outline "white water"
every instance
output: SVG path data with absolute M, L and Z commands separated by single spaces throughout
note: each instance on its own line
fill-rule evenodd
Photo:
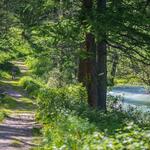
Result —
M 123 104 L 124 106 L 128 106 L 130 105 L 134 107 L 136 107 L 141 110 L 145 112 L 146 111 L 150 111 L 150 93 L 148 93 L 144 87 L 140 86 L 117 86 L 119 87 L 114 87 L 108 94 L 115 96 L 121 96 L 123 99 Z

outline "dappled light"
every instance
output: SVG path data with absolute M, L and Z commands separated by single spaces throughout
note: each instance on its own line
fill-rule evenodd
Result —
M 150 0 L 81 0 L 0 0 L 0 150 L 150 150 L 150 29 Z

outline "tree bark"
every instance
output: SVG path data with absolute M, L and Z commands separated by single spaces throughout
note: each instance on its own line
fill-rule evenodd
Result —
M 100 42 L 97 45 L 97 67 L 98 83 L 97 87 L 98 91 L 98 99 L 97 106 L 100 108 L 105 110 L 106 108 L 106 104 L 107 88 L 107 54 L 106 43 L 104 40 Z
M 99 36 L 97 44 L 97 75 L 98 83 L 97 87 L 98 93 L 98 97 L 97 106 L 101 109 L 106 110 L 106 106 L 107 90 L 107 56 L 106 39 L 106 32 L 105 30 L 103 31 L 98 32 L 100 31 L 97 32 L 100 33 Z M 103 15 L 105 13 L 106 7 L 106 0 L 97 0 L 97 13 L 98 11 L 99 15 Z
M 87 65 L 88 67 L 87 62 L 87 58 L 84 58 L 80 57 L 79 60 L 79 64 L 78 77 L 78 81 L 82 83 L 83 83 L 84 86 L 87 86 L 88 82 L 87 84 L 87 78 L 86 80 L 87 76 Z M 93 1 L 91 0 L 82 0 L 82 12 L 81 16 L 84 16 L 81 21 L 81 25 L 85 25 L 83 22 L 85 21 L 91 12 L 92 10 L 93 5 Z M 85 43 L 86 47 L 85 46 L 83 50 L 82 48 L 82 53 L 87 54 L 87 46 Z M 85 40 L 86 42 L 87 40 L 86 38 L 88 37 L 87 34 Z
M 79 58 L 79 63 L 78 76 L 78 80 L 81 84 L 82 82 L 85 87 L 87 85 L 86 81 L 87 69 L 87 59 L 83 58 Z M 87 53 L 87 50 L 85 49 L 84 53 Z
M 78 79 L 79 77 L 79 82 L 81 82 L 86 86 L 88 95 L 88 104 L 92 107 L 96 107 L 97 103 L 97 88 L 96 71 L 96 51 L 95 38 L 93 34 L 91 33 L 86 33 L 85 42 L 85 53 L 87 54 L 87 58 L 82 60 L 83 59 L 80 59 L 79 68 L 79 72 Z M 82 7 L 84 15 L 84 20 L 85 18 L 86 23 L 88 23 L 87 18 L 90 18 L 88 17 L 92 16 L 93 1 L 91 0 L 83 0 L 82 3 Z
M 112 66 L 111 71 L 110 76 L 111 74 L 111 80 L 110 78 L 111 85 L 114 85 L 114 79 L 116 75 L 116 71 L 119 58 L 117 52 L 114 52 Z
M 95 38 L 93 34 L 91 33 L 87 33 L 86 36 L 86 47 L 89 57 L 88 55 L 87 62 L 87 74 L 86 79 L 87 83 L 88 99 L 88 104 L 92 107 L 96 107 L 97 105 L 97 97 L 98 99 L 97 90 L 97 86 L 96 69 L 96 49 Z

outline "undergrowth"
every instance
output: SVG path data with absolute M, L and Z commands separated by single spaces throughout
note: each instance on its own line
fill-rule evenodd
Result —
M 101 111 L 98 109 L 89 108 L 87 104 L 87 96 L 85 88 L 81 84 L 71 85 L 65 87 L 59 88 L 49 88 L 45 86 L 40 85 L 36 79 L 28 78 L 24 78 L 24 82 L 20 81 L 26 90 L 33 89 L 29 92 L 37 98 L 37 102 L 38 108 L 36 116 L 38 121 L 44 126 L 42 131 L 44 140 L 42 142 L 41 146 L 34 148 L 41 150 L 92 150 L 125 150 L 123 149 L 132 150 L 146 150 L 150 149 L 150 123 L 148 115 L 144 118 L 140 117 L 140 112 L 130 109 L 128 111 L 124 111 L 119 103 L 120 103 L 117 99 L 112 96 L 108 97 L 107 104 L 108 107 L 107 112 Z
M 6 116 L 5 112 L 1 111 L 0 112 L 0 122 L 4 121 L 3 120 Z

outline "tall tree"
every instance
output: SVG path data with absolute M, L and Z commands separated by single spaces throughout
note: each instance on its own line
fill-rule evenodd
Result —
M 92 33 L 88 32 L 87 32 L 85 36 L 85 48 L 86 58 L 84 60 L 80 60 L 79 69 L 79 81 L 83 82 L 85 85 L 87 89 L 88 97 L 88 102 L 90 106 L 95 107 L 97 106 L 97 88 L 96 71 L 96 52 L 95 37 Z M 84 20 L 81 21 L 86 22 L 86 26 L 89 22 L 89 20 L 92 20 L 93 12 L 93 1 L 91 0 L 83 0 L 82 2 L 83 12 L 85 15 L 85 16 Z
M 97 73 L 98 83 L 97 87 L 98 91 L 98 99 L 97 106 L 101 108 L 102 109 L 106 109 L 106 102 L 107 86 L 107 56 L 106 39 L 106 34 L 105 27 L 103 31 L 96 31 L 98 32 L 97 45 Z M 97 0 L 97 9 L 98 17 L 101 17 L 103 19 L 104 15 L 105 17 L 106 4 L 106 0 Z M 105 26 L 104 23 L 103 25 Z
M 80 78 L 86 86 L 87 87 L 88 95 L 88 101 L 90 106 L 98 107 L 105 110 L 106 108 L 106 104 L 107 84 L 107 58 L 106 39 L 105 40 L 106 36 L 105 30 L 103 31 L 96 31 L 96 30 L 93 24 L 94 29 L 98 36 L 97 37 L 97 43 L 95 43 L 95 35 L 92 33 L 86 33 L 86 38 L 85 42 L 86 46 L 87 57 L 86 59 L 81 61 L 80 64 L 79 70 L 80 76 Z M 85 20 L 83 21 L 87 23 L 85 24 L 91 24 L 88 22 L 93 22 L 92 20 L 94 16 L 93 14 L 94 10 L 93 5 L 93 1 L 91 0 L 83 0 L 83 9 L 85 16 Z M 101 0 L 97 0 L 97 9 L 96 13 L 97 13 L 96 21 L 98 24 L 99 17 L 105 15 L 106 3 L 106 1 Z

